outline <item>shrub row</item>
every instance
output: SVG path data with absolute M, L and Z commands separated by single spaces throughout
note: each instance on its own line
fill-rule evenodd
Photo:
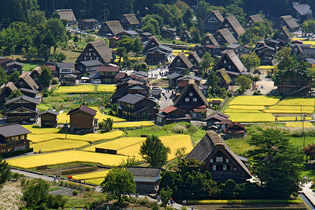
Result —
M 29 148 L 25 150 L 16 151 L 7 153 L 0 155 L 4 158 L 5 158 L 21 155 L 29 152 L 33 152 L 33 148 Z
M 89 172 L 97 170 L 97 166 L 87 166 L 89 167 L 85 167 L 72 169 L 65 170 L 60 173 L 63 175 L 67 175 L 71 174 L 80 173 Z
M 70 182 L 64 181 L 60 181 L 59 184 L 59 186 L 67 187 L 73 189 L 75 189 L 79 191 L 93 191 L 96 189 L 93 187 L 85 186 L 83 185 Z

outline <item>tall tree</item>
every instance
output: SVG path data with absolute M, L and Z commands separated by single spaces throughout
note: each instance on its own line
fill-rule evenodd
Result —
M 165 147 L 161 141 L 157 136 L 152 135 L 147 137 L 145 142 L 142 145 L 140 149 L 140 154 L 151 166 L 156 167 L 162 167 L 167 161 L 168 154 L 169 152 L 169 148 Z
M 9 167 L 7 162 L 0 157 L 0 186 L 4 184 L 4 183 L 10 179 L 11 174 L 10 167 Z
M 120 203 L 122 194 L 131 194 L 136 192 L 136 186 L 135 182 L 133 178 L 134 178 L 131 172 L 130 172 L 124 168 L 114 168 L 110 170 L 105 179 L 102 183 L 103 188 L 103 192 L 106 192 L 118 198 L 118 203 Z
M 297 195 L 299 188 L 300 174 L 304 161 L 304 156 L 303 151 L 295 147 L 289 143 L 289 138 L 279 131 L 271 129 L 261 130 L 252 136 L 249 142 L 255 148 L 249 153 L 252 159 L 253 172 L 257 175 L 263 184 L 263 186 L 268 192 L 273 194 L 278 197 L 289 198 L 291 194 Z
M 190 29 L 193 25 L 193 17 L 194 15 L 192 9 L 188 8 L 185 12 L 183 16 L 183 21 L 185 25 L 186 23 L 187 29 Z
M 211 64 L 212 66 L 214 62 L 214 58 L 212 58 L 210 53 L 208 52 L 206 52 L 202 57 L 201 66 L 203 70 L 204 73 L 207 73 L 211 66 Z
M 259 57 L 255 54 L 255 52 L 250 53 L 252 54 L 244 54 L 240 56 L 240 59 L 241 61 L 247 69 L 247 70 L 251 71 L 252 70 L 256 67 L 260 65 L 260 61 Z
M 20 72 L 18 71 L 13 72 L 10 76 L 9 74 L 8 80 L 11 82 L 15 83 L 18 79 L 20 75 Z
M 7 83 L 8 79 L 7 80 L 7 75 L 3 68 L 0 66 L 0 86 L 1 86 L 6 83 Z
M 55 52 L 57 47 L 57 43 L 64 42 L 66 37 L 66 29 L 61 20 L 60 19 L 56 19 L 53 18 L 49 19 L 47 24 L 47 28 L 52 34 L 56 41 L 56 44 L 54 46 L 54 54 Z
M 53 77 L 50 69 L 46 68 L 43 68 L 42 66 L 42 72 L 39 77 L 38 80 L 39 86 L 43 89 L 45 89 L 49 87 L 51 83 L 51 81 Z

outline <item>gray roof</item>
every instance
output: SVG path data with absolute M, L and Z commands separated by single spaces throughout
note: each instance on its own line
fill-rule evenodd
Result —
M 103 39 L 101 39 L 88 43 L 92 45 L 99 55 L 103 60 L 105 63 L 109 63 L 112 59 L 113 58 L 111 49 L 110 49 L 106 43 Z
M 139 22 L 135 14 L 124 14 L 123 16 L 127 21 L 130 25 L 138 25 L 139 23 Z
M 118 100 L 119 102 L 123 102 L 131 104 L 135 104 L 141 101 L 146 98 L 145 96 L 138 94 L 128 94 Z
M 69 111 L 67 115 L 71 115 L 73 113 L 77 111 L 80 111 L 90 115 L 95 116 L 97 112 L 97 111 L 86 106 L 81 106 L 78 108 L 74 109 L 70 111 Z
M 230 24 L 234 30 L 237 34 L 239 36 L 243 35 L 245 32 L 245 31 L 242 26 L 241 26 L 239 22 L 235 16 L 230 16 L 225 19 L 230 23 Z
M 225 39 L 227 43 L 232 44 L 232 43 L 236 43 L 238 42 L 233 35 L 229 30 L 228 28 L 225 28 L 218 30 L 215 32 L 215 37 L 217 34 L 221 34 L 221 36 Z
M 60 68 L 74 68 L 74 63 L 68 62 L 64 62 L 62 63 L 57 63 L 57 67 Z
M 186 75 L 182 77 L 177 79 L 178 80 L 191 80 L 192 79 L 197 81 L 201 81 L 203 79 L 201 78 L 196 76 L 190 75 Z
M 38 115 L 48 114 L 57 115 L 60 113 L 58 112 L 56 112 L 52 110 L 47 110 L 49 111 L 42 112 Z
M 290 29 L 294 29 L 298 28 L 298 25 L 295 20 L 291 15 L 287 15 L 285 16 L 281 16 L 280 19 L 282 19 L 287 25 Z
M 259 14 L 254 14 L 256 15 L 251 15 L 249 18 L 254 22 L 252 23 L 263 22 L 264 21 L 261 15 Z
M 120 33 L 124 31 L 123 27 L 122 26 L 118 20 L 114 20 L 112 21 L 108 21 L 104 23 L 109 29 L 113 35 L 119 34 Z
M 235 49 L 241 46 L 240 44 L 233 43 L 229 45 L 228 44 L 227 48 L 234 49 Z
M 248 169 L 240 159 L 229 147 L 221 138 L 215 131 L 211 130 L 206 132 L 206 134 L 196 146 L 188 155 L 185 160 L 195 159 L 201 162 L 203 162 L 208 159 L 206 158 L 212 157 L 219 151 L 221 151 L 225 153 L 231 157 L 228 158 L 232 158 L 237 164 L 238 169 L 243 171 L 243 172 L 248 178 L 252 177 Z
M 81 65 L 82 64 L 87 67 L 94 66 L 102 66 L 103 65 L 100 61 L 96 60 L 89 60 L 85 61 L 81 61 Z
M 10 124 L 8 125 L 0 126 L 0 135 L 6 138 L 9 137 L 15 136 L 28 134 L 32 132 L 28 130 L 22 126 L 18 124 Z
M 38 104 L 41 102 L 39 101 L 41 100 L 37 99 L 24 95 L 20 96 L 19 96 L 9 100 L 4 104 L 7 105 L 18 101 L 21 100 L 21 99 L 31 103 Z
M 130 35 L 137 35 L 139 34 L 135 31 L 131 30 L 128 30 L 126 31 L 123 32 Z
M 24 66 L 24 64 L 16 61 L 11 62 L 6 64 L 7 68 L 9 66 L 15 65 L 18 65 L 22 67 Z
M 176 73 L 173 73 L 169 75 L 168 76 L 169 81 L 170 80 L 184 76 L 180 74 L 179 74 L 175 72 Z
M 297 5 L 293 5 L 293 7 L 299 14 L 299 15 L 303 16 L 307 15 L 311 15 L 312 13 L 312 9 L 311 11 L 310 5 L 306 4 L 299 4 Z
M 159 168 L 142 167 L 128 167 L 127 170 L 131 172 L 134 176 L 149 177 L 158 177 L 160 175 L 161 169 Z
M 37 94 L 39 91 L 31 89 L 24 88 L 20 88 L 20 90 L 22 93 L 25 92 L 35 94 Z
M 237 68 L 239 71 L 240 72 L 246 72 L 247 70 L 245 66 L 243 64 L 239 58 L 235 53 L 233 50 L 225 50 L 227 51 L 223 51 L 222 54 L 226 54 L 234 64 Z

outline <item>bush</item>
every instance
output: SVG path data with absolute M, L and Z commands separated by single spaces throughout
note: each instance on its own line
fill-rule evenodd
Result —
M 151 209 L 154 210 L 159 210 L 160 209 L 158 204 L 156 203 L 154 203 Z
M 74 196 L 78 195 L 79 192 L 76 190 L 75 189 L 72 193 L 73 197 Z
M 179 124 L 177 124 L 173 126 L 172 131 L 172 132 L 181 134 L 187 132 L 186 126 Z
M 59 84 L 59 80 L 57 78 L 53 78 L 52 81 L 52 85 L 54 85 Z

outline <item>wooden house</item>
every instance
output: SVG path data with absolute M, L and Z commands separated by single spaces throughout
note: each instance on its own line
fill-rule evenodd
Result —
M 260 22 L 264 22 L 264 20 L 260 14 L 257 14 L 249 16 L 249 19 L 246 25 L 247 27 L 251 27 L 256 23 Z
M 38 115 L 40 116 L 40 121 L 41 127 L 52 128 L 58 127 L 57 126 L 57 117 L 59 113 L 52 110 L 48 110 L 48 111 L 42 112 Z
M 204 163 L 202 171 L 208 171 L 211 173 L 212 179 L 219 183 L 226 182 L 229 178 L 239 183 L 244 182 L 252 177 L 252 176 L 245 164 L 241 160 L 229 147 L 214 130 L 209 130 L 206 134 L 191 152 L 190 152 L 186 158 L 187 161 L 193 159 Z
M 293 44 L 295 45 L 291 45 L 291 54 L 294 55 L 295 55 L 301 59 L 307 60 L 308 59 L 315 59 L 315 48 L 312 48 L 312 45 L 308 44 Z
M 95 19 L 84 19 L 80 21 L 79 24 L 79 28 L 82 30 L 92 30 L 96 29 L 97 25 L 98 25 L 98 21 Z
M 300 4 L 297 2 L 293 2 L 292 5 L 293 3 L 294 16 L 297 21 L 298 22 L 302 24 L 305 20 L 312 19 L 312 11 L 310 5 L 306 4 Z
M 160 168 L 142 167 L 128 167 L 127 170 L 133 174 L 135 183 L 136 183 L 136 192 L 140 194 L 156 194 L 158 191 L 161 178 L 160 175 L 161 170 Z
M 118 109 L 119 111 L 118 110 L 119 115 L 130 120 L 152 120 L 154 119 L 157 112 L 157 109 L 155 109 L 155 102 L 149 99 L 145 96 L 140 94 L 130 94 L 130 93 L 117 100 L 119 105 Z
M 55 11 L 59 14 L 61 20 L 64 20 L 65 21 L 67 25 L 75 25 L 77 22 L 77 20 L 72 9 L 60 9 Z
M 190 70 L 193 66 L 193 65 L 185 55 L 184 53 L 179 53 L 170 64 L 168 67 L 170 75 L 171 74 L 175 72 L 182 74 L 186 74 L 185 73 L 190 71 Z
M 141 32 L 140 35 L 141 40 L 143 43 L 149 40 L 153 35 L 152 33 L 148 32 Z
M 100 39 L 89 43 L 87 45 L 80 55 L 77 59 L 75 63 L 78 65 L 82 61 L 87 61 L 96 60 L 104 64 L 110 63 L 114 58 L 111 50 L 108 46 L 104 40 Z
M 28 89 L 37 90 L 39 89 L 39 87 L 35 81 L 31 78 L 28 72 L 23 72 L 18 79 L 15 84 L 16 87 L 20 89 L 20 88 L 24 88 Z
M 273 47 L 268 45 L 263 41 L 260 41 L 256 46 L 254 50 L 256 54 L 260 59 L 260 64 L 263 65 L 274 65 L 274 56 L 275 56 L 277 51 L 276 48 Z
M 120 71 L 120 67 L 116 65 L 112 64 L 106 64 L 108 65 L 98 67 L 97 70 L 97 71 L 99 74 L 99 79 L 100 79 L 102 83 L 107 83 L 111 84 L 114 83 L 114 80 L 116 76 L 119 72 Z
M 207 123 L 207 127 L 210 128 L 211 126 L 215 126 L 219 123 L 225 122 L 228 121 L 230 116 L 220 112 L 219 112 L 212 114 L 206 117 L 205 122 Z
M 4 69 L 7 75 L 11 75 L 13 73 L 17 71 L 18 72 L 21 74 L 22 74 L 22 70 L 24 66 L 24 64 L 16 61 L 14 61 L 6 63 L 5 67 Z
M 120 22 L 122 26 L 125 30 L 136 30 L 139 26 L 140 23 L 135 14 L 124 14 L 121 19 Z
M 174 40 L 176 39 L 176 29 L 174 28 L 166 28 L 164 27 L 161 32 L 161 36 L 165 39 Z
M 190 80 L 188 84 L 180 93 L 180 95 L 175 98 L 174 103 L 174 107 L 185 110 L 186 114 L 190 115 L 192 119 L 196 119 L 200 120 L 204 118 L 207 111 L 208 106 L 208 102 L 204 95 L 201 91 L 198 86 L 195 82 L 194 80 Z
M 42 70 L 40 66 L 35 67 L 32 71 L 31 70 L 30 77 L 36 82 L 37 82 L 42 72 Z
M 184 88 L 189 85 L 192 81 L 200 88 L 200 85 L 202 78 L 196 76 L 190 75 L 187 75 L 183 76 L 177 79 L 176 84 L 176 88 L 178 92 L 179 90 L 179 92 Z
M 281 16 L 280 19 L 279 24 L 279 28 L 284 27 L 282 26 L 286 26 L 287 28 L 290 32 L 294 32 L 298 30 L 299 26 L 296 22 L 294 18 L 290 15 L 285 15 L 287 16 Z
M 13 82 L 8 82 L 7 84 L 3 86 L 0 90 L 0 104 L 4 103 L 12 93 L 13 91 L 18 90 L 18 89 Z
M 37 98 L 37 93 L 38 95 L 39 91 L 30 89 L 22 88 L 20 89 L 19 89 L 23 95 L 33 98 Z
M 226 17 L 220 27 L 220 29 L 226 28 L 230 29 L 229 30 L 235 38 L 235 39 L 239 39 L 237 38 L 245 33 L 245 31 L 235 16 L 228 16 L 230 17 Z
M 98 126 L 97 121 L 97 119 L 95 118 L 97 111 L 86 106 L 79 106 L 81 107 L 69 111 L 67 115 L 70 115 L 70 130 L 71 132 L 80 133 L 93 133 Z
M 169 88 L 172 89 L 176 87 L 177 83 L 177 79 L 183 77 L 183 75 L 181 74 L 179 74 L 175 72 L 176 73 L 173 73 L 169 75 L 168 76 Z
M 244 54 L 249 54 L 250 52 L 250 50 L 249 46 L 245 45 L 235 44 L 231 44 L 229 45 L 225 48 L 233 50 L 238 57 L 239 55 L 239 57 Z
M 60 63 L 57 63 L 57 67 L 58 77 L 62 79 L 64 79 L 67 75 L 69 78 L 69 75 L 76 75 L 76 77 L 79 76 L 80 72 L 80 71 L 75 70 L 75 66 L 74 63 L 68 62 L 64 62 Z
M 118 72 L 114 78 L 113 81 L 113 83 L 118 83 L 123 79 L 129 76 L 127 74 L 126 72 Z
M 157 114 L 155 122 L 157 125 L 161 125 L 162 126 L 168 124 L 180 122 L 190 122 L 191 118 L 189 114 L 187 114 L 185 110 L 172 106 L 169 106 L 163 109 Z
M 146 57 L 146 63 L 149 65 L 153 65 L 164 64 L 172 62 L 175 56 L 172 53 L 173 49 L 169 47 L 162 45 L 158 45 L 160 46 L 154 47 L 152 48 L 147 51 L 145 55 Z
M 187 57 L 189 61 L 193 64 L 194 67 L 199 67 L 201 62 L 201 59 L 195 51 L 193 51 L 189 53 L 188 57 Z
M 155 36 L 152 36 L 147 42 L 143 49 L 143 54 L 146 54 L 150 49 L 160 46 L 161 44 Z
M 27 135 L 32 132 L 28 130 L 22 126 L 18 124 L 6 124 L 8 125 L 4 125 L 0 126 L 0 155 L 29 149 L 29 141 L 27 137 Z
M 231 124 L 227 125 L 228 126 L 224 129 L 225 137 L 228 138 L 241 138 L 245 136 L 246 131 L 245 126 L 240 123 L 236 122 L 232 122 Z
M 291 41 L 291 39 L 293 36 L 289 31 L 286 26 L 284 26 L 280 28 L 278 32 L 278 39 L 281 43 L 282 42 L 283 45 L 285 45 Z
M 221 46 L 225 46 L 223 45 L 228 44 L 238 43 L 238 42 L 231 32 L 230 32 L 228 28 L 224 28 L 219 30 L 218 30 L 214 33 L 214 37 Z
M 124 31 L 124 29 L 118 20 L 114 20 L 112 21 L 107 21 L 103 23 L 98 33 L 101 36 L 109 37 L 116 36 L 122 32 Z
M 25 123 L 36 122 L 38 116 L 38 112 L 36 108 L 36 107 L 40 102 L 40 100 L 23 95 L 9 100 L 5 103 L 7 109 L 5 114 L 9 123 Z
M 202 23 L 203 32 L 205 33 L 208 32 L 213 33 L 217 31 L 220 27 L 220 26 L 224 20 L 224 18 L 219 11 L 220 10 L 213 10 L 205 19 Z
M 217 81 L 219 86 L 228 89 L 228 88 L 232 82 L 232 80 L 229 75 L 226 71 L 225 68 L 222 68 L 216 71 L 216 75 L 218 76 L 218 81 Z
M 140 35 L 135 31 L 131 30 L 127 30 L 125 31 L 124 31 L 118 34 L 117 37 L 119 38 L 123 38 L 123 36 L 127 36 L 133 39 L 135 39 Z
M 202 46 L 214 46 L 219 47 L 220 45 L 217 41 L 212 34 L 206 34 L 201 43 Z
M 192 37 L 189 31 L 188 30 L 184 30 L 180 37 L 180 40 L 184 42 L 190 42 L 192 39 Z
M 76 65 L 76 69 L 80 71 L 80 74 L 89 73 L 95 71 L 97 71 L 98 68 L 103 66 L 105 65 L 98 60 L 85 60 L 87 61 L 82 61 Z
M 240 75 L 248 71 L 247 70 L 246 68 L 240 60 L 238 56 L 235 54 L 233 50 L 227 50 L 223 52 L 222 51 L 222 55 L 220 59 L 214 67 L 213 70 L 216 71 L 220 70 L 220 69 L 224 68 L 226 72 L 229 76 L 231 78 L 232 82 Z

